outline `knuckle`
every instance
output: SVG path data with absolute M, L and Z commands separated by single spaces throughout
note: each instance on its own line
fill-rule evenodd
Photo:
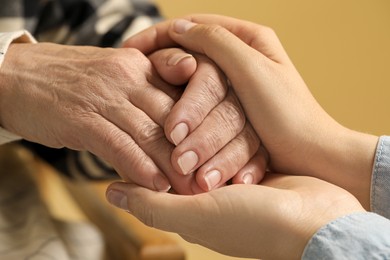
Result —
M 251 157 L 255 155 L 258 150 L 260 145 L 259 140 L 257 136 L 254 131 L 252 131 L 248 124 L 243 131 L 238 134 L 226 148 L 227 148 L 224 153 L 224 158 L 229 162 L 233 162 L 229 168 L 226 168 L 228 172 L 235 173 L 249 161 Z
M 188 123 L 195 125 L 199 124 L 204 118 L 207 115 L 208 111 L 205 111 L 204 107 L 202 103 L 199 99 L 194 100 L 190 99 L 189 102 L 183 102 L 181 105 L 181 109 L 179 110 L 184 111 L 181 113 L 185 114 L 188 119 Z
M 242 130 L 242 129 L 245 124 L 245 120 L 246 122 L 245 116 L 240 106 L 232 100 L 226 100 L 225 104 L 224 105 L 221 109 L 217 110 L 217 114 L 221 119 L 222 121 L 228 123 L 226 124 L 232 128 L 232 130 L 236 130 L 237 129 Z
M 223 80 L 220 76 L 215 67 L 213 65 L 215 73 L 210 73 L 210 71 L 203 77 L 202 78 L 200 82 L 200 87 L 202 96 L 208 97 L 211 103 L 216 104 L 218 103 L 226 96 L 227 92 L 227 87 Z
M 224 145 L 223 140 L 221 137 L 221 131 L 218 131 L 221 129 L 215 129 L 214 131 L 210 131 L 205 137 L 202 142 L 205 148 L 208 148 L 205 150 L 211 153 L 211 154 L 217 152 L 215 151 L 219 151 L 223 146 Z
M 190 124 L 196 126 L 209 114 L 213 107 L 215 107 L 224 99 L 226 91 L 220 91 L 223 83 L 215 78 L 215 76 L 206 75 L 199 79 L 197 86 L 197 93 L 193 95 L 191 94 L 187 95 L 180 103 L 180 113 L 186 115 Z
M 132 173 L 139 173 L 148 172 L 148 174 L 152 174 L 157 170 L 151 163 L 150 158 L 144 154 L 138 145 L 128 139 L 125 134 L 119 132 L 115 132 L 114 134 L 107 138 L 106 142 L 107 144 L 107 148 L 111 146 L 112 152 L 111 160 L 110 160 L 120 176 L 126 181 L 134 182 L 140 185 L 144 183 L 140 183 L 142 178 L 139 176 Z
M 148 66 L 150 67 L 150 63 L 148 60 L 139 50 L 131 48 L 124 49 L 118 49 L 112 50 L 109 54 L 98 61 L 97 64 L 99 66 L 105 71 L 113 76 L 117 76 L 122 79 L 125 75 L 132 75 L 136 72 Z
M 123 142 L 119 141 L 119 146 L 118 144 L 116 148 L 115 146 L 115 160 L 119 162 L 130 162 L 130 166 L 131 164 L 134 171 L 135 170 L 141 169 L 142 165 L 144 165 L 143 161 L 144 161 L 142 157 L 137 156 L 138 152 L 135 145 L 130 143 L 131 142 Z M 130 154 L 134 155 L 130 157 L 130 160 L 129 158 L 129 154 Z
M 257 134 L 254 130 L 252 126 L 248 123 L 246 123 L 246 125 L 244 129 L 241 133 L 241 139 L 243 143 L 247 144 L 247 146 L 251 148 L 250 150 L 254 152 L 257 151 L 260 146 L 260 139 Z
M 234 105 L 235 104 L 230 104 L 230 105 L 226 107 L 226 111 L 222 114 L 225 116 L 225 120 L 228 122 L 238 122 L 242 125 L 244 124 L 245 118 L 240 108 L 239 107 Z
M 213 24 L 212 25 L 208 25 L 203 27 L 203 34 L 208 38 L 218 38 L 227 33 L 227 30 L 223 27 L 219 25 Z
M 255 39 L 273 39 L 276 37 L 277 37 L 275 32 L 271 27 L 265 26 L 261 25 L 263 26 L 259 26 L 254 30 L 252 38 Z
M 145 122 L 141 125 L 140 130 L 136 132 L 135 136 L 136 142 L 140 144 L 141 147 L 147 146 L 149 143 L 149 145 L 156 142 L 161 139 L 165 138 L 164 133 L 161 127 L 153 122 Z
M 121 48 L 119 49 L 114 49 L 115 51 L 113 52 L 115 57 L 122 60 L 128 60 L 129 56 L 132 59 L 139 61 L 145 60 L 147 59 L 143 53 L 139 50 L 135 48 Z
M 261 26 L 260 30 L 261 30 L 264 35 L 272 37 L 276 36 L 276 34 L 273 28 L 272 28 L 268 26 Z
M 107 147 L 111 148 L 113 153 L 112 153 L 117 160 L 118 161 L 122 161 L 127 154 L 126 151 L 134 149 L 133 148 L 133 146 L 129 144 L 129 142 L 125 139 L 127 139 L 121 131 L 117 131 L 116 129 L 111 129 L 113 130 L 108 131 L 103 135 L 103 139 L 102 143 L 106 144 L 106 148 Z

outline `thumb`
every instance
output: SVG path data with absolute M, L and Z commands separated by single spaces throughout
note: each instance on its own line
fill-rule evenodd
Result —
M 194 73 L 197 67 L 197 63 L 194 57 L 190 54 L 181 49 L 177 48 L 167 48 L 158 50 L 149 55 L 148 57 L 156 69 L 159 75 L 166 81 L 170 84 L 176 85 L 180 85 L 184 84 L 189 81 L 189 80 Z
M 191 200 L 192 196 L 185 196 L 160 192 L 155 192 L 149 189 L 137 185 L 120 182 L 117 182 L 112 184 L 107 188 L 106 197 L 109 202 L 113 205 L 127 211 L 148 226 L 166 231 L 190 235 L 196 230 L 196 224 L 193 218 L 195 214 L 193 213 L 194 205 L 193 201 Z
M 242 81 L 242 75 L 258 75 L 260 71 L 256 70 L 253 74 L 249 71 L 253 70 L 253 63 L 248 61 L 256 61 L 257 64 L 262 64 L 269 60 L 262 53 L 254 49 L 224 27 L 214 24 L 198 24 L 182 19 L 176 19 L 178 20 L 173 20 L 170 26 L 169 33 L 173 40 L 186 48 L 192 51 L 204 54 L 218 64 L 232 82 L 236 81 L 238 82 Z
M 263 125 L 259 118 L 265 118 L 270 110 L 274 111 L 276 97 L 279 96 L 278 90 L 268 87 L 275 85 L 273 74 L 277 65 L 270 59 L 261 52 L 255 49 L 243 41 L 224 27 L 213 24 L 197 24 L 183 19 L 174 20 L 170 25 L 168 32 L 173 40 L 189 50 L 204 54 L 214 61 L 225 74 L 230 81 L 235 92 L 244 108 L 246 114 L 259 136 Z M 262 111 L 258 111 L 260 106 Z

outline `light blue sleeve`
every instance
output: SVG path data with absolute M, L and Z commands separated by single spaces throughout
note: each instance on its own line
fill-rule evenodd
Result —
M 390 174 L 390 136 L 381 136 L 379 139 L 373 169 L 371 188 L 371 210 L 376 213 L 356 213 L 343 217 L 337 219 L 321 228 L 311 239 L 305 248 L 302 259 L 386 259 L 390 259 Z
M 311 239 L 307 245 L 302 256 L 302 260 L 312 260 L 314 259 L 331 260 L 335 259 L 340 260 L 349 259 L 360 260 L 375 260 L 379 259 L 386 260 L 390 259 L 390 220 L 387 219 L 377 214 L 368 212 L 356 213 L 339 218 L 322 227 Z
M 374 163 L 372 178 L 371 191 L 371 210 L 389 219 L 390 219 L 390 136 L 381 136 L 378 143 L 376 155 Z

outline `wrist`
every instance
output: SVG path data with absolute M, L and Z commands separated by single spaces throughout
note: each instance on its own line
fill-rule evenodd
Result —
M 320 147 L 316 148 L 319 152 L 313 168 L 314 176 L 334 184 L 350 192 L 358 199 L 365 209 L 370 209 L 370 193 L 372 169 L 375 156 L 376 147 L 378 142 L 378 137 L 376 136 L 351 130 L 340 125 L 325 133 L 326 138 L 322 138 L 322 142 L 317 143 Z
M 12 44 L 21 43 L 36 43 L 36 41 L 32 35 L 27 31 L 21 30 L 19 31 L 0 33 L 0 112 L 4 111 L 2 104 L 3 95 L 5 88 L 10 86 L 9 81 L 8 83 L 3 62 L 10 60 L 10 52 L 9 48 Z M 0 126 L 2 126 L 2 118 L 0 113 Z

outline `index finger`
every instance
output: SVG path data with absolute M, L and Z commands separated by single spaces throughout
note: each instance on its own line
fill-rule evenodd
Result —
M 197 23 L 204 24 L 216 24 L 225 28 L 235 35 L 248 45 L 261 52 L 266 56 L 276 61 L 288 59 L 287 54 L 283 51 L 283 47 L 277 37 L 260 37 L 258 36 L 271 34 L 274 32 L 269 27 L 257 24 L 249 21 L 245 21 L 230 17 L 220 16 L 222 15 L 198 14 L 185 16 L 184 19 Z M 171 20 L 167 20 L 143 31 L 128 39 L 124 43 L 124 47 L 131 47 L 139 49 L 143 53 L 148 54 L 162 48 L 173 47 L 179 45 L 169 36 L 169 31 Z

